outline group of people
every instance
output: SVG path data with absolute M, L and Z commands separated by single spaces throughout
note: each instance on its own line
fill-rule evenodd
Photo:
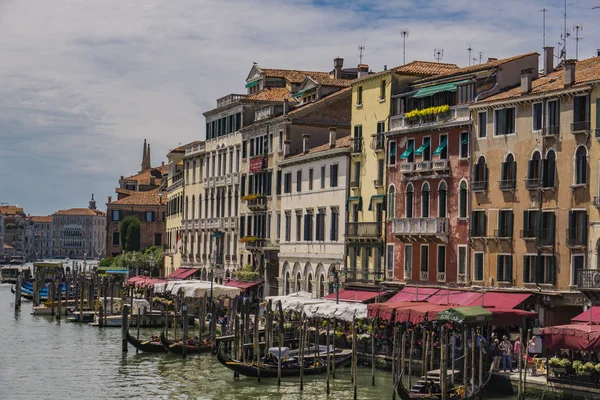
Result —
M 520 339 L 517 339 L 513 344 L 505 334 L 501 341 L 496 337 L 492 339 L 492 343 L 490 347 L 490 352 L 493 359 L 493 369 L 496 373 L 500 371 L 500 360 L 502 363 L 502 368 L 503 372 L 513 372 L 513 360 L 518 361 L 519 354 L 522 352 Z M 536 336 L 533 336 L 527 345 L 527 351 L 523 358 L 525 362 L 525 367 L 530 367 L 535 364 L 534 361 L 537 344 Z

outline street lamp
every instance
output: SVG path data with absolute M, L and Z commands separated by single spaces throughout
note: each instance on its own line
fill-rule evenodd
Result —
M 155 261 L 153 257 L 150 260 L 149 265 L 150 263 L 150 273 L 149 275 L 151 279 L 152 277 L 152 272 L 155 265 Z
M 134 250 L 132 256 L 132 261 L 136 269 L 136 276 L 140 275 L 139 274 L 139 267 L 136 262 L 136 253 Z
M 330 274 L 329 277 L 329 281 L 333 284 L 336 291 L 336 304 L 339 304 L 339 298 L 340 274 L 344 272 L 338 270 L 340 264 L 338 263 L 337 262 L 336 266 Z
M 210 303 L 212 307 L 213 301 L 213 288 L 214 274 L 214 270 L 217 260 L 217 244 L 213 245 L 213 254 L 212 256 L 213 262 L 210 268 L 211 270 L 211 282 L 210 299 Z

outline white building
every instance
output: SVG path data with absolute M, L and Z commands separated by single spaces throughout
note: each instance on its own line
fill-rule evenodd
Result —
M 346 220 L 346 204 L 348 199 L 350 140 L 348 136 L 336 140 L 336 129 L 331 129 L 329 143 L 312 149 L 307 149 L 306 137 L 304 152 L 298 155 L 289 157 L 279 163 L 283 177 L 283 192 L 281 196 L 281 220 L 278 287 L 280 295 L 303 290 L 312 293 L 319 298 L 330 293 L 329 276 L 334 269 L 343 269 L 345 256 L 344 231 Z

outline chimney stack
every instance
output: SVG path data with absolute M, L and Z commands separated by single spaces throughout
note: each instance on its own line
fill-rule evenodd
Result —
M 94 198 L 94 194 L 92 194 L 91 200 L 89 202 L 89 209 L 94 210 L 96 210 L 96 202 Z
M 597 49 L 597 56 L 600 56 L 600 49 Z
M 487 62 L 490 63 L 488 62 L 498 61 L 498 58 L 490 57 Z
M 344 59 L 342 58 L 336 57 L 334 60 L 334 79 L 341 79 L 341 74 L 343 66 L 343 63 Z
M 387 71 L 387 65 L 384 65 L 384 71 Z
M 291 142 L 290 140 L 285 140 L 284 143 L 284 157 L 285 157 L 289 156 L 290 152 L 290 148 Z
M 303 139 L 303 153 L 308 153 L 310 149 L 309 144 L 309 142 L 310 134 L 304 134 L 302 135 Z
M 364 64 L 359 64 L 357 68 L 358 74 L 358 78 L 368 75 L 369 67 L 368 65 Z
M 108 203 L 111 203 L 112 201 L 112 196 L 108 196 Z
M 565 87 L 569 87 L 573 85 L 575 81 L 576 59 L 569 59 L 565 60 L 564 67 L 565 71 L 565 75 L 564 82 Z
M 531 90 L 533 69 L 531 68 L 521 69 L 521 95 L 525 95 L 528 94 Z
M 550 46 L 546 46 L 545 48 L 544 46 L 544 75 L 548 75 L 554 71 L 554 47 Z
M 331 148 L 335 148 L 336 144 L 337 136 L 337 128 L 333 127 L 330 127 L 329 130 L 329 147 Z
M 283 115 L 287 115 L 289 106 L 289 101 L 288 99 L 284 99 L 283 102 Z

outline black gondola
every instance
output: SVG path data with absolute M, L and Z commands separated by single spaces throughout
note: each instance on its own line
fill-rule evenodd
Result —
M 258 366 L 234 360 L 223 353 L 222 347 L 218 347 L 217 358 L 222 365 L 239 374 L 249 377 L 257 377 L 257 369 L 260 369 L 260 377 L 278 377 L 278 365 L 275 363 L 270 363 Z M 288 362 L 282 363 L 281 376 L 286 377 L 300 375 L 300 365 L 296 362 Z M 308 365 L 304 367 L 304 375 L 315 375 L 327 373 L 327 361 L 316 364 Z M 340 355 L 336 355 L 335 365 L 337 369 L 351 363 L 352 356 L 351 351 L 342 351 Z M 314 360 L 314 357 L 307 357 L 306 362 L 310 359 Z
M 171 341 L 167 339 L 164 335 L 164 331 L 160 333 L 160 338 L 162 345 L 168 352 L 180 355 L 182 355 L 184 346 L 182 343 Z M 200 347 L 196 346 L 186 345 L 187 349 L 187 354 L 192 354 L 207 353 L 211 351 L 212 347 L 211 345 L 201 345 Z
M 147 341 L 141 341 L 130 335 L 129 331 L 127 331 L 126 340 L 137 349 L 144 352 L 153 353 L 166 353 L 167 349 L 163 345 L 161 342 L 154 342 L 149 340 Z

